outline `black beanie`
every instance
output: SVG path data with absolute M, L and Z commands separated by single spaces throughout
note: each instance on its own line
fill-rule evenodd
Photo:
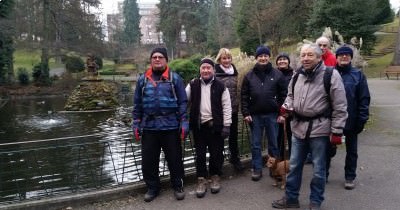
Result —
M 158 48 L 154 48 L 151 53 L 150 56 L 150 60 L 151 58 L 153 55 L 153 54 L 157 52 L 162 54 L 166 59 L 167 63 L 168 61 L 167 49 L 163 47 L 156 47 Z
M 278 60 L 283 57 L 285 57 L 288 61 L 289 66 L 290 64 L 290 58 L 288 54 L 284 52 L 283 52 L 279 54 L 276 59 L 276 64 L 278 64 Z
M 256 52 L 256 56 L 254 57 L 258 58 L 257 57 L 263 54 L 268 54 L 266 55 L 271 56 L 269 48 L 265 46 L 260 46 L 258 48 L 257 46 Z
M 207 63 L 213 66 L 213 68 L 215 64 L 214 63 L 212 59 L 208 58 L 203 58 L 200 62 L 200 67 L 203 63 Z
M 343 46 L 342 46 L 336 50 L 336 57 L 338 57 L 338 55 L 344 54 L 348 54 L 352 57 L 350 58 L 353 58 L 353 50 L 349 47 L 345 45 Z

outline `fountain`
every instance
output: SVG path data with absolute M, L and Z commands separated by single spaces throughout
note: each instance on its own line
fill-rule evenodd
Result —
M 95 59 L 93 55 L 89 53 L 86 60 L 87 73 L 88 75 L 82 79 L 82 81 L 73 91 L 68 99 L 66 104 L 64 108 L 67 111 L 107 111 L 115 109 L 119 105 L 118 101 L 115 96 L 117 93 L 117 87 L 114 83 L 103 81 L 103 79 L 99 77 L 97 69 L 98 69 L 98 65 L 96 64 Z

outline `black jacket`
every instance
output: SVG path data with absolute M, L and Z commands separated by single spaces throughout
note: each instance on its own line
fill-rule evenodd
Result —
M 285 84 L 285 79 L 283 75 L 280 71 L 273 68 L 271 63 L 268 63 L 267 69 L 263 70 L 257 69 L 257 64 L 245 75 L 242 83 L 241 92 L 241 105 L 242 113 L 244 117 L 254 114 L 260 114 L 277 113 L 279 110 L 279 106 L 282 104 L 286 97 L 287 92 L 287 88 Z

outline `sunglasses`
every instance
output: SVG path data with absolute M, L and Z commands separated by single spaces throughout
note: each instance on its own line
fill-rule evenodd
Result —
M 160 60 L 166 57 L 162 56 L 152 56 L 151 58 L 154 60 L 159 59 Z
M 319 47 L 327 47 L 327 44 L 318 44 Z

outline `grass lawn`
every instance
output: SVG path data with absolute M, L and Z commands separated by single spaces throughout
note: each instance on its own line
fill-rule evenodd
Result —
M 369 78 L 376 78 L 380 77 L 380 73 L 388 66 L 389 66 L 393 58 L 394 53 L 392 53 L 387 54 L 387 55 L 375 58 L 368 61 L 368 65 L 364 70 L 365 75 Z
M 38 64 L 40 61 L 41 52 L 38 50 L 34 51 L 17 49 L 14 53 L 14 70 L 16 73 L 18 68 L 26 68 L 30 74 L 32 70 L 34 65 Z M 50 68 L 55 68 L 64 67 L 64 64 L 59 63 L 55 63 L 55 59 L 50 59 L 49 62 Z

